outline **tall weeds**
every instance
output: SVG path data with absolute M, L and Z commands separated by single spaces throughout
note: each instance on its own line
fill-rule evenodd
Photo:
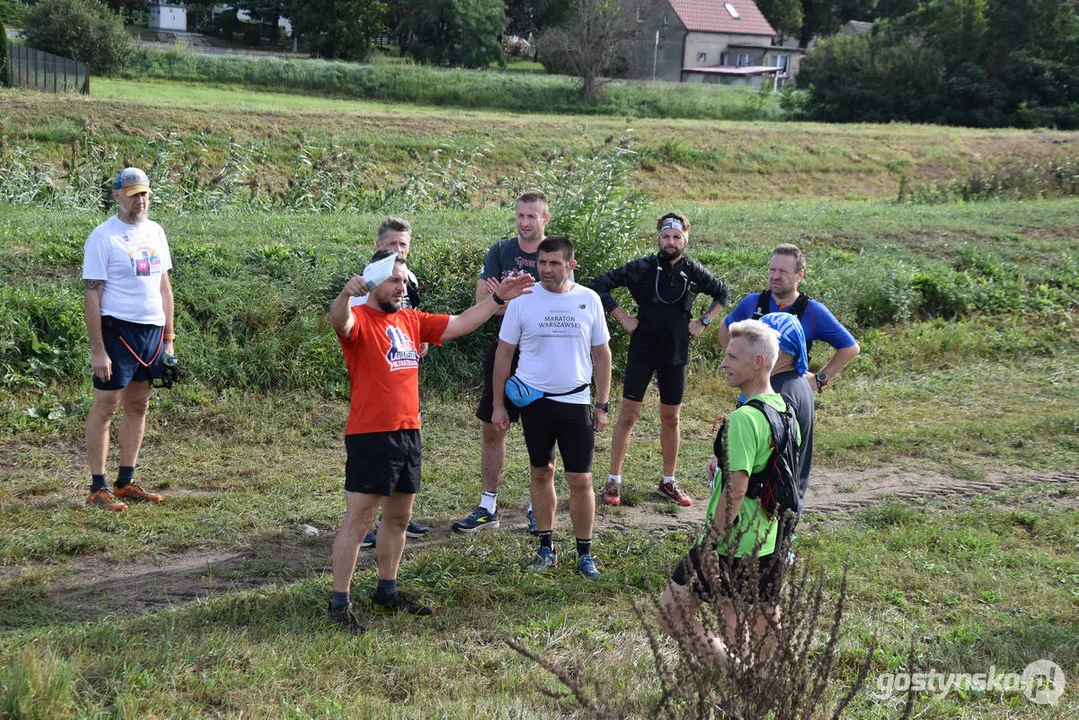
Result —
M 904 177 L 901 181 L 897 199 L 901 202 L 928 204 L 952 202 L 974 202 L 1000 198 L 1016 200 L 1069 197 L 1079 195 L 1079 157 L 1062 156 L 1034 163 L 1011 162 L 1002 164 L 993 169 L 972 171 L 966 178 L 958 178 L 943 182 L 926 183 L 912 190 Z

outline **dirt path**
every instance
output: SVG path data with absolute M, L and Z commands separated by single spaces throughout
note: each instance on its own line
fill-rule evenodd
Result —
M 333 529 L 324 529 L 318 538 L 300 538 L 300 527 L 293 534 L 267 539 L 240 550 L 198 550 L 157 558 L 141 558 L 129 563 L 117 563 L 98 558 L 78 559 L 53 586 L 49 601 L 79 611 L 82 616 L 99 617 L 124 608 L 126 612 L 138 612 L 185 604 L 207 597 L 328 572 Z M 1029 485 L 1046 485 L 1070 492 L 1051 492 L 1052 497 L 1074 504 L 1078 503 L 1079 470 L 1020 476 L 997 474 L 981 480 L 964 480 L 913 470 L 892 467 L 847 471 L 822 471 L 815 473 L 807 500 L 807 512 L 819 514 L 846 513 L 873 505 L 885 497 L 959 501 L 1010 487 Z M 656 501 L 599 512 L 596 526 L 602 530 L 647 526 L 658 529 L 702 525 L 707 504 L 698 501 L 689 509 L 668 514 L 657 494 Z M 527 524 L 523 510 L 505 510 L 500 531 L 523 532 Z M 433 527 L 428 537 L 408 544 L 412 548 L 450 541 L 453 533 L 445 527 Z M 374 567 L 374 552 L 363 551 L 358 568 Z

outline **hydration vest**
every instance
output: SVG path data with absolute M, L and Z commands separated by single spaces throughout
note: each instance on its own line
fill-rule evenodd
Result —
M 781 311 L 794 315 L 801 321 L 805 313 L 811 298 L 804 293 L 799 293 L 799 297 L 790 305 Z M 770 313 L 771 295 L 769 290 L 765 290 L 759 293 L 756 307 L 751 317 L 758 320 L 765 315 Z M 809 361 L 811 348 L 814 341 L 806 337 L 807 364 Z

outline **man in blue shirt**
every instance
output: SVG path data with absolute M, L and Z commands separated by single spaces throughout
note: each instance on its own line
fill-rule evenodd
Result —
M 758 319 L 771 312 L 787 312 L 798 317 L 803 327 L 807 349 L 810 353 L 814 340 L 821 340 L 836 349 L 833 355 L 814 376 L 807 375 L 807 380 L 818 393 L 860 353 L 860 347 L 853 337 L 823 304 L 799 292 L 798 286 L 805 274 L 805 256 L 797 246 L 790 244 L 780 244 L 774 249 L 769 266 L 769 290 L 747 295 L 724 320 L 719 329 L 720 344 L 725 350 L 729 340 L 729 327 L 732 323 L 747 319 Z

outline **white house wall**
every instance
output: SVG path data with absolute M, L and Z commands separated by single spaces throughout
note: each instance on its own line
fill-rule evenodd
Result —
M 687 70 L 698 67 L 708 67 L 720 65 L 720 54 L 727 51 L 730 55 L 727 65 L 735 65 L 738 53 L 751 53 L 754 57 L 752 64 L 763 64 L 765 56 L 771 45 L 772 38 L 768 36 L 752 35 L 727 35 L 712 33 L 691 32 L 686 35 L 683 67 Z M 705 53 L 705 58 L 702 62 L 699 58 L 700 53 Z M 749 50 L 746 46 L 753 46 L 760 49 Z M 732 45 L 736 46 L 735 50 L 728 49 Z

